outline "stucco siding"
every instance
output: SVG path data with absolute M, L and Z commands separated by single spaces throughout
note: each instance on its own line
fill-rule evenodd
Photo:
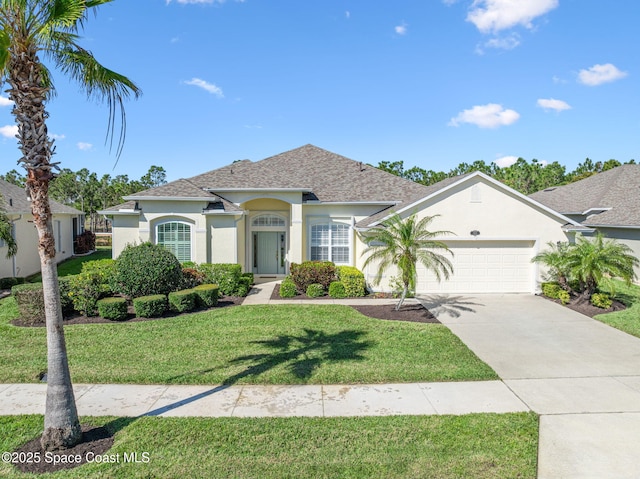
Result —
M 622 228 L 613 228 L 597 227 L 598 231 L 602 232 L 607 238 L 615 239 L 631 248 L 633 255 L 640 259 L 640 229 Z M 635 269 L 636 277 L 636 282 L 640 282 L 640 267 Z

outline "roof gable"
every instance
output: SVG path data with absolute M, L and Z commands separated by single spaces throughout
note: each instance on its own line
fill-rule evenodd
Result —
M 596 226 L 623 226 L 640 227 L 640 165 L 627 164 L 591 176 L 579 181 L 565 185 L 546 189 L 530 195 L 531 198 L 549 207 L 557 210 L 565 214 L 578 214 L 588 216 L 582 224 Z
M 447 178 L 428 187 L 429 191 L 427 195 L 410 204 L 405 205 L 395 210 L 399 214 L 415 209 L 419 209 L 421 205 L 428 201 L 432 201 L 437 202 L 439 197 L 443 196 L 448 191 L 466 184 L 470 186 L 481 180 L 497 189 L 529 206 L 542 211 L 546 214 L 556 218 L 559 222 L 580 228 L 581 224 L 530 198 L 487 175 L 478 171 L 466 174 L 454 177 Z M 383 222 L 395 211 L 390 209 L 381 212 L 358 223 L 356 226 L 363 228 L 373 227 Z
M 32 214 L 31 203 L 27 198 L 26 192 L 24 188 L 0 179 L 0 193 L 2 197 L 2 206 L 5 212 L 9 214 Z M 83 213 L 75 208 L 62 204 L 50 198 L 50 205 L 52 213 L 57 214 L 67 214 L 78 215 Z

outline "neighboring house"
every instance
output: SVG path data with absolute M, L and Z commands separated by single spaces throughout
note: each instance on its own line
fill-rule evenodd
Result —
M 149 241 L 163 245 L 175 253 L 180 261 L 240 263 L 245 271 L 254 273 L 257 278 L 279 278 L 288 273 L 290 264 L 310 260 L 329 260 L 339 265 L 352 265 L 362 269 L 365 230 L 383 221 L 392 211 L 403 215 L 441 215 L 432 224 L 433 230 L 450 230 L 457 235 L 444 238 L 454 253 L 455 275 L 448 281 L 439 283 L 427 272 L 420 270 L 417 292 L 534 292 L 538 289 L 539 269 L 529 261 L 546 243 L 571 240 L 576 230 L 582 229 L 580 224 L 480 173 L 451 178 L 427 187 L 311 145 L 307 145 L 257 162 L 245 160 L 187 179 L 182 179 L 126 197 L 127 202 L 100 212 L 113 220 L 113 254 L 116 258 L 127 244 Z M 369 282 L 377 272 L 373 266 L 364 271 Z M 389 288 L 385 280 L 382 287 Z
M 33 220 L 30 203 L 24 189 L 0 179 L 0 191 L 3 209 L 12 225 L 12 233 L 18 245 L 18 252 L 14 257 L 6 258 L 7 248 L 6 244 L 0 240 L 0 277 L 25 277 L 40 271 L 40 258 L 38 252 L 38 235 Z M 84 221 L 82 212 L 52 200 L 50 200 L 51 209 L 53 214 L 52 221 L 56 246 L 56 261 L 61 262 L 74 254 L 73 245 L 75 237 L 82 232 Z
M 640 165 L 627 164 L 590 176 L 582 180 L 562 186 L 548 188 L 530 195 L 531 198 L 586 226 L 601 232 L 607 237 L 616 239 L 630 247 L 633 251 L 636 257 L 640 258 Z M 636 268 L 636 275 L 640 276 L 640 268 Z

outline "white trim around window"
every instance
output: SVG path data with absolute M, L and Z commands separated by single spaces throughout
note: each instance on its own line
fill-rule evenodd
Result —
M 194 237 L 193 232 L 194 225 L 186 221 L 173 219 L 159 222 L 155 225 L 155 242 L 173 253 L 180 262 L 192 261 L 193 255 L 193 241 Z
M 331 261 L 338 265 L 352 265 L 353 247 L 353 231 L 349 219 L 317 218 L 308 219 L 308 247 L 307 256 L 310 260 Z

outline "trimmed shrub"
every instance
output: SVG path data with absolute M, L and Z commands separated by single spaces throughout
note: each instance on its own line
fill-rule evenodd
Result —
M 241 276 L 239 280 L 239 283 L 235 293 L 235 296 L 242 297 L 246 297 L 249 292 L 251 288 L 251 280 L 250 278 L 245 276 Z
M 168 294 L 168 298 L 169 308 L 174 311 L 181 313 L 191 311 L 195 309 L 196 303 L 196 293 L 191 289 L 179 290 L 181 291 L 171 292 Z
M 325 291 L 322 285 L 320 284 L 315 283 L 309 285 L 306 290 L 306 295 L 310 298 L 315 298 L 319 297 L 324 296 L 324 291 Z
M 143 296 L 133 299 L 134 310 L 137 317 L 142 317 L 149 318 L 161 315 L 166 312 L 168 308 L 167 297 L 163 294 Z
M 117 321 L 121 321 L 126 319 L 128 314 L 127 307 L 127 302 L 125 298 L 117 297 L 107 297 L 109 298 L 104 298 L 97 301 L 97 308 L 100 316 L 106 319 Z
M 74 241 L 74 254 L 85 254 L 89 252 L 94 251 L 96 246 L 96 236 L 92 231 L 86 230 L 82 234 L 78 235 Z
M 340 299 L 347 297 L 345 286 L 341 281 L 335 281 L 330 284 L 328 292 L 330 297 Z
M 194 268 L 185 267 L 183 263 L 182 270 L 183 280 L 182 285 L 182 289 L 190 289 L 203 283 L 204 279 L 204 274 Z
M 203 284 L 193 288 L 194 293 L 196 294 L 196 298 L 197 304 L 201 307 L 209 308 L 217 305 L 218 300 L 218 296 L 219 290 L 218 285 L 214 284 Z
M 551 282 L 552 283 L 542 283 L 541 287 L 543 295 L 552 299 L 559 299 L 562 304 L 568 304 L 570 301 L 570 294 L 559 286 L 559 284 Z
M 133 298 L 155 294 L 164 294 L 181 289 L 183 278 L 182 269 L 178 260 L 173 254 L 161 246 L 147 242 L 134 246 L 128 245 L 116 260 L 112 286 L 114 291 Z
M 192 261 L 186 261 L 181 263 L 181 267 L 184 269 L 185 268 L 189 268 L 196 269 L 198 264 Z
M 547 282 L 549 283 L 542 283 L 541 288 L 543 295 L 553 299 L 558 299 L 558 293 L 563 290 L 562 289 L 557 283 L 551 283 Z
M 42 283 L 28 283 L 19 285 L 13 286 L 11 290 L 17 304 L 22 320 L 26 323 L 34 325 L 39 324 L 45 324 L 46 320 L 45 316 L 44 297 Z
M 279 296 L 282 298 L 288 298 L 295 297 L 297 292 L 296 290 L 296 286 L 292 279 L 288 276 L 283 279 L 281 283 L 279 291 Z
M 558 292 L 557 300 L 558 298 L 564 306 L 570 302 L 570 293 L 562 289 Z
M 346 296 L 351 297 L 361 297 L 366 295 L 366 286 L 364 274 L 361 271 L 354 267 L 348 266 L 338 266 L 336 269 L 338 280 L 344 284 L 345 292 Z
M 609 295 L 604 293 L 596 293 L 591 296 L 590 301 L 593 306 L 604 309 L 608 309 L 613 305 L 613 301 Z
M 18 278 L 14 277 L 7 277 L 3 278 L 0 278 L 0 289 L 4 290 L 9 289 L 10 289 L 14 286 L 19 284 Z
M 249 278 L 249 285 L 253 285 L 254 283 L 254 274 L 250 272 L 245 272 L 247 273 L 242 273 L 241 277 Z
M 73 313 L 74 309 L 71 292 L 71 281 L 75 274 L 70 276 L 60 277 L 59 280 L 59 285 L 61 304 L 62 308 L 63 316 L 68 316 Z
M 326 261 L 306 261 L 300 264 L 292 263 L 290 267 L 291 278 L 295 284 L 298 291 L 306 291 L 309 285 L 314 284 L 321 284 L 324 289 L 328 289 L 330 283 L 336 280 L 336 268 L 334 263 Z
M 80 274 L 70 277 L 68 295 L 72 301 L 74 309 L 88 316 L 94 316 L 98 314 L 97 301 L 102 298 L 112 293 L 109 283 L 113 275 L 115 265 L 115 261 L 110 259 L 103 259 L 84 263 Z
M 218 284 L 221 295 L 227 295 L 229 296 L 237 294 L 239 288 L 240 280 L 242 273 L 242 269 L 239 264 L 223 263 L 214 264 L 208 263 L 203 263 L 198 266 L 197 270 L 204 274 L 204 282 L 211 284 Z

